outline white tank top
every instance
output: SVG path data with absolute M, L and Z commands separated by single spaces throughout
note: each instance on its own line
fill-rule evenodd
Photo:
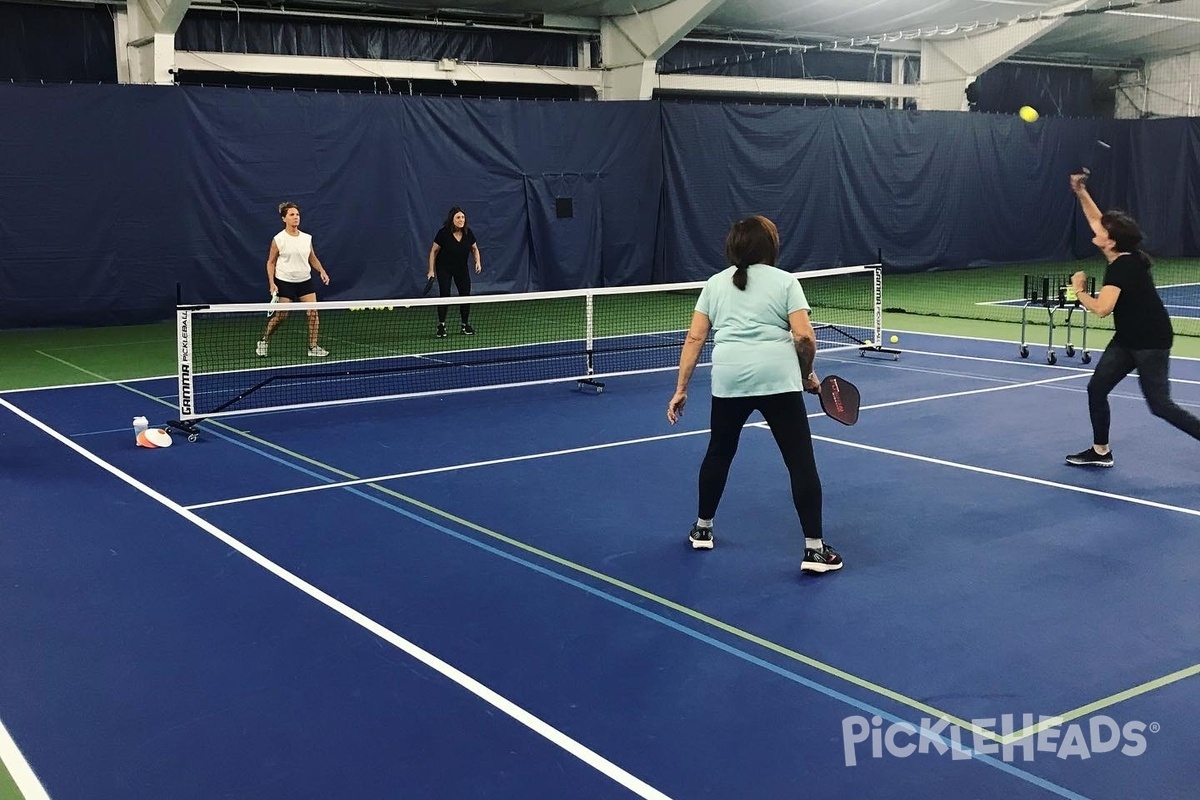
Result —
M 275 279 L 291 283 L 299 283 L 307 280 L 312 276 L 309 260 L 312 250 L 312 236 L 299 231 L 297 236 L 291 236 L 284 230 L 275 235 L 274 240 L 279 252 L 275 269 Z

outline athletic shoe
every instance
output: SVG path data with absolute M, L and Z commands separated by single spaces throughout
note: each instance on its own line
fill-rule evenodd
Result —
M 461 333 L 465 335 L 473 335 L 477 332 L 470 324 L 464 323 L 461 326 Z
M 329 354 L 328 351 L 318 345 L 308 349 L 308 357 L 325 357 Z
M 436 332 L 435 334 L 436 338 L 445 338 L 447 334 L 446 327 L 445 323 L 439 323 L 437 326 Z
M 1068 455 L 1065 458 L 1066 464 L 1078 466 L 1101 467 L 1110 468 L 1114 466 L 1114 458 L 1111 450 L 1107 453 L 1102 455 L 1096 452 L 1094 448 L 1090 447 L 1080 453 Z
M 268 356 L 268 343 L 264 340 L 259 340 L 256 344 L 256 356 L 263 357 Z
M 814 549 L 805 549 L 804 556 L 801 566 L 802 572 L 810 572 L 821 573 L 839 570 L 843 567 L 842 557 L 826 542 L 820 550 Z
M 705 550 L 714 548 L 714 540 L 712 528 L 702 528 L 694 524 L 689 534 L 689 540 L 693 549 L 698 550 Z

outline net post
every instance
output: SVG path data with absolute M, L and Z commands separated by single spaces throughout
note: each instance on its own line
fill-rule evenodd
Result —
M 176 311 L 177 317 L 177 339 L 179 410 L 181 420 L 186 420 L 193 415 L 195 408 L 194 404 L 193 357 L 194 350 L 192 316 L 192 308 L 178 307 Z
M 893 360 L 898 360 L 900 351 L 895 348 L 883 348 L 883 327 L 882 320 L 883 296 L 882 277 L 883 267 L 881 250 L 879 250 L 880 263 L 872 269 L 872 303 L 873 307 L 872 334 L 872 345 L 859 347 L 859 355 L 863 357 L 877 355 L 890 355 Z
M 883 293 L 882 282 L 882 265 L 873 270 L 873 311 L 874 315 L 873 326 L 873 340 L 878 344 L 882 344 L 883 327 L 882 326 L 882 297 Z
M 594 362 L 593 358 L 594 346 L 594 295 L 589 292 L 585 297 L 585 349 L 587 364 L 587 374 L 590 375 L 594 374 Z
M 581 391 L 586 391 L 598 394 L 603 392 L 604 383 L 594 380 L 591 376 L 595 375 L 594 356 L 594 343 L 595 331 L 594 327 L 595 307 L 595 294 L 590 291 L 585 294 L 585 347 L 586 373 L 588 377 L 577 382 L 577 388 Z

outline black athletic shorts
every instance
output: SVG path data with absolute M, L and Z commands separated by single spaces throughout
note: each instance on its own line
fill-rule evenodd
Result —
M 275 282 L 279 297 L 294 301 L 300 301 L 300 298 L 309 294 L 315 294 L 316 289 L 312 277 L 302 282 L 289 282 L 276 279 Z

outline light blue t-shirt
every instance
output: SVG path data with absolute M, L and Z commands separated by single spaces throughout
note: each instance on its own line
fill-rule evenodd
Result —
M 696 310 L 708 316 L 715 331 L 711 382 L 713 397 L 734 397 L 767 395 L 804 390 L 788 318 L 791 312 L 811 309 L 796 276 L 769 265 L 755 264 L 748 267 L 746 290 L 739 290 L 733 283 L 734 267 L 730 267 L 711 277 L 706 283 L 697 301 Z

